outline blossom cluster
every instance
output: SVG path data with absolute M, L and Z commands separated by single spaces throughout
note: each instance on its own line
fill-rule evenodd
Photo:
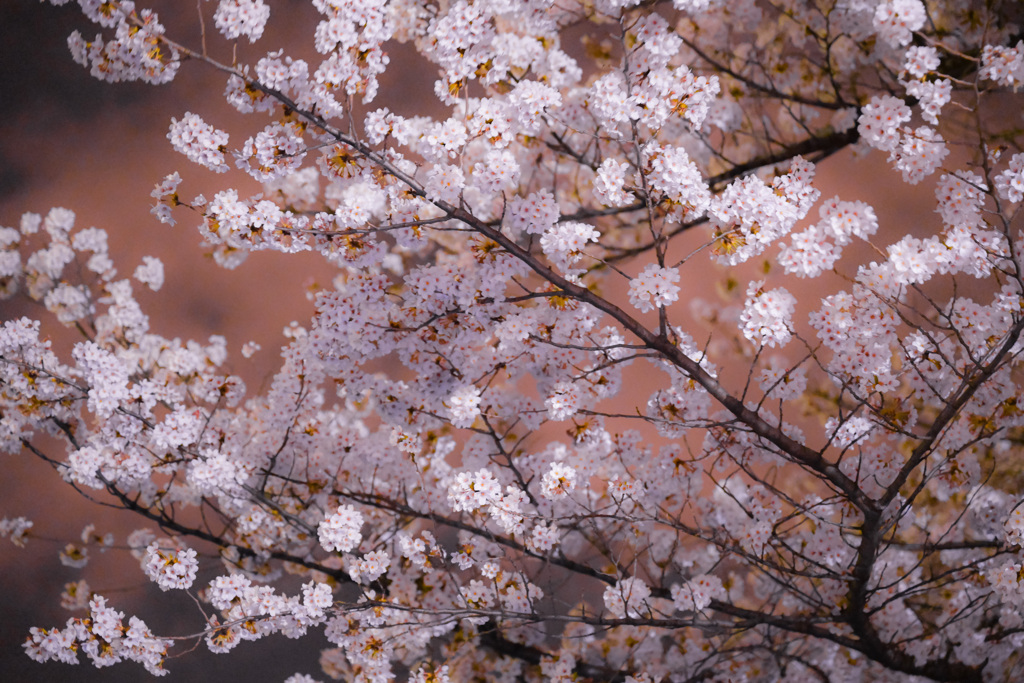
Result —
M 106 28 L 116 28 L 114 37 L 106 41 L 100 34 L 88 42 L 77 30 L 68 37 L 68 47 L 76 62 L 90 69 L 91 76 L 104 81 L 112 82 L 141 80 L 153 84 L 162 84 L 171 81 L 177 73 L 180 63 L 180 56 L 176 48 L 162 40 L 165 30 L 156 13 L 144 8 L 135 15 L 135 2 L 122 0 L 118 2 L 79 2 L 84 12 L 90 19 Z M 50 0 L 55 4 L 65 4 L 57 0 Z
M 642 312 L 648 311 L 653 308 L 666 306 L 678 300 L 680 288 L 676 283 L 680 281 L 680 275 L 677 269 L 660 267 L 656 264 L 648 264 L 643 271 L 631 280 L 629 290 L 630 302 Z
M 236 39 L 244 35 L 252 42 L 256 42 L 261 37 L 270 14 L 270 8 L 261 0 L 221 0 L 214 15 L 215 24 L 218 30 L 228 39 Z
M 164 591 L 172 589 L 188 589 L 195 580 L 198 567 L 197 555 L 195 549 L 187 548 L 172 550 L 163 549 L 155 542 L 147 547 L 143 569 L 147 576 L 153 581 Z
M 187 111 L 181 120 L 173 119 L 168 136 L 173 147 L 194 162 L 218 172 L 226 172 L 228 168 L 225 158 L 226 146 L 228 142 L 228 135 L 206 123 L 197 115 Z
M 78 653 L 85 653 L 96 667 L 110 666 L 122 661 L 134 661 L 142 664 L 151 675 L 158 676 L 166 675 L 170 672 L 162 667 L 172 641 L 155 637 L 143 621 L 132 615 L 127 626 L 123 622 L 125 614 L 107 606 L 105 597 L 95 595 L 89 602 L 90 617 L 86 619 L 70 618 L 64 629 L 51 629 L 33 628 L 24 648 L 29 657 L 38 662 L 59 661 L 68 664 L 79 664 Z
M 361 539 L 360 529 L 363 524 L 363 516 L 351 506 L 341 506 L 330 516 L 325 518 L 318 527 L 318 534 L 321 546 L 328 551 L 350 551 L 358 545 Z
M 762 346 L 784 346 L 792 337 L 791 319 L 796 303 L 795 297 L 784 288 L 769 290 L 763 289 L 764 281 L 754 281 L 748 286 L 746 303 L 740 320 L 744 337 Z

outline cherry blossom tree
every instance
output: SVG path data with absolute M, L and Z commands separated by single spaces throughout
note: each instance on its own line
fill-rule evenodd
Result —
M 78 0 L 97 33 L 67 39 L 73 59 L 101 80 L 167 83 L 182 69 L 214 69 L 251 137 L 236 140 L 194 112 L 168 111 L 168 142 L 190 162 L 225 175 L 224 187 L 208 198 L 189 192 L 188 166 L 156 183 L 153 213 L 161 222 L 196 225 L 216 263 L 232 269 L 254 251 L 317 252 L 338 270 L 307 325 L 290 328 L 277 373 L 262 394 L 229 373 L 227 340 L 191 341 L 155 335 L 132 290 L 162 287 L 163 263 L 150 257 L 124 278 L 102 230 L 77 226 L 73 211 L 58 207 L 0 231 L 0 290 L 42 303 L 50 319 L 7 319 L 0 330 L 0 443 L 9 454 L 45 459 L 74 491 L 106 496 L 142 521 L 124 557 L 197 619 L 194 634 L 158 634 L 81 581 L 66 588 L 67 624 L 32 628 L 23 648 L 32 659 L 109 665 L 131 659 L 160 676 L 178 635 L 225 654 L 242 641 L 323 633 L 330 643 L 317 670 L 288 679 L 455 681 L 1004 681 L 1024 673 L 1024 498 L 1022 493 L 1024 277 L 1022 107 L 1024 17 L 1013 0 L 565 0 L 311 0 L 320 17 L 305 44 L 239 60 L 275 18 L 274 0 L 181 3 L 203 26 L 200 45 L 178 43 L 142 1 Z M 880 155 L 900 182 L 934 188 L 914 225 L 884 225 L 869 202 L 815 188 L 816 170 Z M 378 81 L 401 43 L 430 65 L 436 99 L 412 118 L 388 110 Z M 97 531 L 66 547 L 61 559 L 74 564 L 111 539 Z M 11 515 L 0 530 L 16 546 L 32 538 L 32 521 Z M 45 331 L 60 323 L 81 336 L 64 358 Z M 258 194 L 230 186 L 232 173 L 263 184 Z

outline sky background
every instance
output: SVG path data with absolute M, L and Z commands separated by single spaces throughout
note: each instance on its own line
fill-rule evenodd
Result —
M 274 371 L 283 328 L 292 320 L 307 324 L 313 307 L 303 294 L 311 278 L 328 285 L 332 272 L 318 257 L 256 254 L 234 272 L 221 269 L 203 254 L 194 220 L 182 211 L 174 228 L 159 223 L 149 214 L 151 189 L 167 174 L 178 169 L 185 179 L 180 189 L 182 196 L 211 195 L 229 181 L 196 167 L 172 150 L 165 136 L 171 119 L 191 110 L 232 134 L 232 144 L 239 144 L 265 121 L 238 118 L 222 102 L 224 78 L 199 64 L 186 63 L 175 81 L 165 86 L 100 83 L 72 61 L 65 44 L 68 33 L 79 28 L 88 39 L 97 32 L 73 4 L 58 8 L 33 0 L 1 0 L 0 5 L 0 225 L 16 226 L 25 210 L 44 214 L 55 205 L 75 210 L 80 227 L 94 225 L 110 231 L 110 253 L 123 276 L 131 273 L 145 255 L 158 255 L 166 265 L 166 281 L 160 293 L 135 290 L 155 333 L 204 340 L 211 334 L 227 335 L 231 368 L 254 390 Z M 114 531 L 119 543 L 138 525 L 131 516 L 76 497 L 46 465 L 28 455 L 6 456 L 0 480 L 3 515 L 25 515 L 36 523 L 28 548 L 16 549 L 4 540 L 0 551 L 0 681 L 137 681 L 148 677 L 140 666 L 129 663 L 99 672 L 84 662 L 75 668 L 59 664 L 37 665 L 24 655 L 20 645 L 31 626 L 62 626 L 70 615 L 58 606 L 63 583 L 84 577 L 117 608 L 145 619 L 160 635 L 191 633 L 201 628 L 201 618 L 184 595 L 161 594 L 120 550 L 94 559 L 85 573 L 60 566 L 56 554 L 66 540 L 76 540 L 86 522 L 96 522 L 99 532 Z M 319 633 L 297 642 L 278 637 L 242 645 L 231 656 L 210 656 L 205 647 L 166 664 L 177 680 L 278 681 L 297 671 L 323 678 L 315 659 L 324 639 Z M 920 231 L 905 207 L 928 197 L 932 183 L 908 190 L 876 159 L 859 164 L 851 175 L 846 154 L 818 168 L 823 199 L 842 191 L 843 199 L 871 199 L 886 231 Z M 273 0 L 269 33 L 254 47 L 243 46 L 243 54 L 257 55 L 284 46 L 290 54 L 309 54 L 315 15 L 303 0 Z M 404 115 L 423 105 L 434 107 L 430 81 L 421 64 L 400 62 L 409 54 L 395 47 L 392 68 L 383 79 L 382 92 L 394 94 L 382 102 Z M 195 4 L 186 0 L 139 2 L 157 10 L 173 38 L 190 45 L 199 45 Z M 16 302 L 0 302 L 0 321 L 34 311 Z M 252 360 L 244 360 L 237 351 L 250 339 L 264 347 Z M 56 346 L 67 348 L 74 338 L 51 326 Z M 199 584 L 212 578 L 216 563 L 206 562 Z M 225 43 L 217 37 L 209 45 L 223 52 Z M 208 20 L 215 5 L 203 3 Z

